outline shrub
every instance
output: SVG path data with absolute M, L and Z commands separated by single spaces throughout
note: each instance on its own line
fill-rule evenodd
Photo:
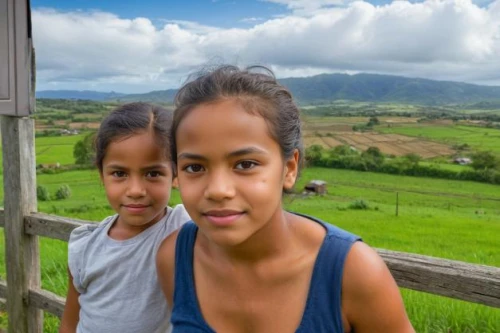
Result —
M 48 190 L 45 186 L 39 185 L 37 187 L 37 199 L 41 201 L 49 201 L 50 199 L 50 194 Z
M 58 200 L 63 200 L 68 198 L 71 197 L 71 190 L 69 186 L 65 184 L 64 184 L 60 186 L 55 195 Z
M 365 210 L 369 209 L 369 206 L 367 202 L 362 199 L 358 199 L 351 203 L 348 207 L 350 209 L 361 210 Z

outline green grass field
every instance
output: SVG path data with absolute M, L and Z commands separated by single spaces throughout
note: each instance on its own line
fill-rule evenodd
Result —
M 36 164 L 54 164 L 58 163 L 61 165 L 75 164 L 75 160 L 73 156 L 73 150 L 75 143 L 83 139 L 86 133 L 80 133 L 82 134 L 67 136 L 45 137 L 39 137 L 35 139 L 35 146 Z M 0 172 L 3 168 L 2 162 L 3 156 L 0 142 Z
M 475 149 L 480 150 L 489 150 L 500 154 L 500 129 L 466 126 L 440 126 L 421 124 L 412 125 L 407 123 L 403 126 L 385 127 L 381 126 L 376 128 L 376 130 L 385 133 L 392 133 L 416 137 L 420 137 L 438 141 L 450 144 L 461 144 L 466 143 Z
M 320 168 L 305 169 L 297 186 L 299 190 L 307 180 L 322 179 L 328 181 L 328 195 L 305 197 L 297 195 L 285 199 L 287 209 L 316 216 L 362 236 L 365 242 L 374 247 L 422 254 L 500 267 L 500 248 L 497 243 L 500 232 L 500 190 L 499 186 L 470 182 L 418 178 Z M 491 333 L 500 331 L 500 310 L 484 306 L 409 290 L 402 290 L 406 306 L 411 320 L 418 332 L 482 332 Z M 38 183 L 46 186 L 52 193 L 62 184 L 69 184 L 72 190 L 72 198 L 61 201 L 39 202 L 39 211 L 97 221 L 113 213 L 106 203 L 103 189 L 99 182 L 97 172 L 88 170 L 67 172 L 55 175 L 38 175 Z M 41 243 L 42 287 L 63 296 L 66 291 L 66 243 L 42 238 Z M 47 314 L 44 332 L 53 333 L 57 331 L 58 320 Z M 369 210 L 354 210 L 349 208 L 351 203 L 361 199 L 368 203 Z M 180 203 L 179 193 L 173 190 L 171 204 Z M 395 216 L 396 192 L 399 197 L 399 216 Z M 5 268 L 2 260 L 0 264 L 0 276 L 5 280 Z M 0 237 L 0 256 L 4 257 L 3 237 Z M 0 316 L 0 327 L 5 324 L 5 316 Z
M 35 141 L 36 152 L 35 150 L 37 164 L 51 164 L 60 163 L 60 165 L 74 164 L 73 150 L 74 144 L 83 138 L 86 134 L 79 134 L 79 135 L 51 137 L 37 137 Z

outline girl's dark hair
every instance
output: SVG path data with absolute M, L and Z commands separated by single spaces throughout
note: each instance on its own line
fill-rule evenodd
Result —
M 108 147 L 110 143 L 119 139 L 124 139 L 133 135 L 149 131 L 152 131 L 159 147 L 164 148 L 165 156 L 170 158 L 169 136 L 173 118 L 173 112 L 152 104 L 140 102 L 134 102 L 121 105 L 112 111 L 108 116 L 104 118 L 96 135 L 94 143 L 94 147 L 96 155 L 95 164 L 101 173 L 103 170 L 103 161 Z
M 278 83 L 272 71 L 264 66 L 254 66 L 243 69 L 229 65 L 224 65 L 210 71 L 205 71 L 197 74 L 194 79 L 186 83 L 177 93 L 174 100 L 175 110 L 170 140 L 171 144 L 171 156 L 174 162 L 177 162 L 176 133 L 180 123 L 189 112 L 198 105 L 223 99 L 234 98 L 239 100 L 247 112 L 260 115 L 266 120 L 272 137 L 279 143 L 283 159 L 289 159 L 296 148 L 299 153 L 299 171 L 303 163 L 303 145 L 301 131 L 300 113 L 288 89 Z

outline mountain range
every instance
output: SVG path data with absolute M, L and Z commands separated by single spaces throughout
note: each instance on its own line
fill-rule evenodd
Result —
M 81 91 L 75 90 L 45 90 L 43 91 L 36 91 L 36 98 L 57 99 L 78 99 L 85 100 L 104 101 L 108 100 L 117 99 L 123 96 L 126 96 L 126 94 L 114 92 L 102 92 L 86 90 Z
M 336 100 L 344 100 L 374 102 L 386 102 L 431 105 L 472 104 L 478 103 L 495 104 L 500 103 L 500 86 L 483 86 L 459 82 L 442 81 L 386 75 L 360 73 L 355 75 L 341 74 L 324 74 L 308 77 L 279 79 L 280 83 L 289 88 L 296 100 L 303 105 L 331 103 Z M 125 94 L 114 92 L 108 92 L 59 90 L 37 91 L 36 98 L 85 99 L 104 101 L 114 100 L 122 102 L 139 101 L 146 101 L 158 103 L 172 103 L 177 89 L 167 89 L 169 90 L 154 91 L 142 94 Z

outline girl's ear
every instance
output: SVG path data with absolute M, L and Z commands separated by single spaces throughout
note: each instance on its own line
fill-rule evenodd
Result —
M 299 161 L 300 155 L 298 149 L 295 149 L 292 156 L 287 160 L 285 162 L 285 170 L 283 186 L 284 190 L 288 190 L 292 189 L 296 181 L 299 169 Z

